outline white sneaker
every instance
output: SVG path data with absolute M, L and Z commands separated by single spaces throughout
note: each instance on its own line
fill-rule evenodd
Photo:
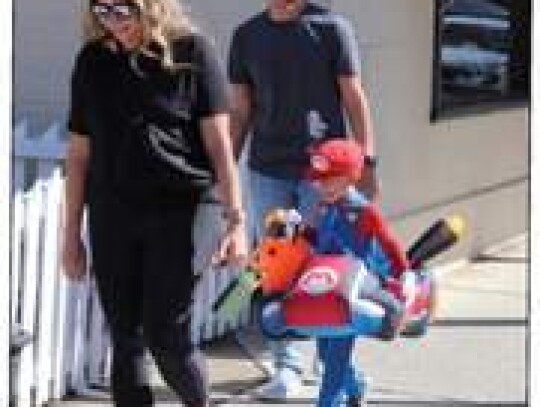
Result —
M 304 372 L 303 383 L 304 385 L 317 386 L 321 384 L 323 372 L 323 365 L 319 358 L 318 358 L 317 354 L 315 354 L 312 361 L 311 371 Z
M 344 404 L 347 407 L 367 407 L 366 397 L 369 392 L 372 385 L 372 378 L 364 376 L 363 380 L 364 382 L 363 390 L 361 395 L 356 395 L 352 397 L 345 397 Z
M 253 395 L 257 398 L 264 400 L 284 400 L 299 395 L 302 384 L 300 374 L 293 370 L 288 368 L 284 368 L 277 371 L 273 378 L 268 382 L 253 390 Z

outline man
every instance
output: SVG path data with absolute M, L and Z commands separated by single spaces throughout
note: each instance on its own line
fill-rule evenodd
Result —
M 250 217 L 254 224 L 255 237 L 261 236 L 263 215 L 270 209 L 278 207 L 297 207 L 306 219 L 317 202 L 317 195 L 308 182 L 303 180 L 303 172 L 308 162 L 308 146 L 315 141 L 333 136 L 347 134 L 347 118 L 352 135 L 362 146 L 366 156 L 364 174 L 358 186 L 370 198 L 377 197 L 378 189 L 375 174 L 375 157 L 372 126 L 368 103 L 360 82 L 358 48 L 351 25 L 342 17 L 305 0 L 267 0 L 266 9 L 239 26 L 234 32 L 229 57 L 229 71 L 233 100 L 232 130 L 233 144 L 237 155 L 241 153 L 247 133 L 252 132 L 248 161 L 251 194 Z M 290 341 L 275 341 L 269 344 L 275 359 L 276 375 L 256 392 L 260 398 L 285 399 L 299 389 L 302 370 L 299 355 Z

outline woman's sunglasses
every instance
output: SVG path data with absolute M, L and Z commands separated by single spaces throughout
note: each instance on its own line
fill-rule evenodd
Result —
M 113 17 L 118 20 L 123 20 L 139 16 L 140 10 L 138 6 L 132 3 L 115 3 L 109 4 L 96 2 L 92 4 L 91 9 L 92 12 L 98 19 L 103 20 L 109 19 Z

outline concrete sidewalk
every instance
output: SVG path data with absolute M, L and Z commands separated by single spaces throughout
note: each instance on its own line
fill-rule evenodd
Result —
M 522 236 L 492 248 L 471 262 L 437 268 L 440 285 L 440 298 L 436 320 L 427 335 L 420 339 L 399 339 L 388 344 L 372 340 L 358 341 L 355 355 L 359 366 L 363 367 L 371 382 L 368 405 L 399 406 L 477 406 L 526 405 L 526 354 L 528 291 L 528 236 Z M 206 346 L 204 350 L 208 358 L 213 399 L 221 406 L 277 406 L 284 405 L 313 406 L 317 392 L 316 384 L 308 376 L 302 394 L 286 403 L 263 403 L 252 398 L 248 391 L 265 381 L 265 375 L 249 358 L 231 335 Z M 61 406 L 102 407 L 113 405 L 107 400 L 79 400 L 62 401 Z M 180 405 L 170 393 L 158 384 L 158 406 Z M 305 358 L 305 366 L 310 370 L 314 353 L 313 341 L 303 341 L 299 343 Z M 259 338 L 248 330 L 246 337 L 251 348 L 263 354 L 263 348 Z

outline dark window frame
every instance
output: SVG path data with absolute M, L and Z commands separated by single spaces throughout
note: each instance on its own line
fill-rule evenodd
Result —
M 432 123 L 441 120 L 489 113 L 502 110 L 518 108 L 529 108 L 530 104 L 530 89 L 526 96 L 510 96 L 498 98 L 491 100 L 478 100 L 474 103 L 468 105 L 442 106 L 441 99 L 443 91 L 441 73 L 442 66 L 441 53 L 443 41 L 443 18 L 444 14 L 443 5 L 446 0 L 435 0 L 434 5 L 434 13 L 433 17 L 434 23 L 433 53 L 432 64 L 431 108 L 430 113 L 430 120 Z M 532 5 L 530 0 L 525 0 L 529 2 L 529 8 L 530 12 L 529 21 L 529 35 L 531 35 L 532 27 Z M 528 79 L 530 88 L 532 71 L 530 63 L 531 55 L 529 53 L 529 64 Z

